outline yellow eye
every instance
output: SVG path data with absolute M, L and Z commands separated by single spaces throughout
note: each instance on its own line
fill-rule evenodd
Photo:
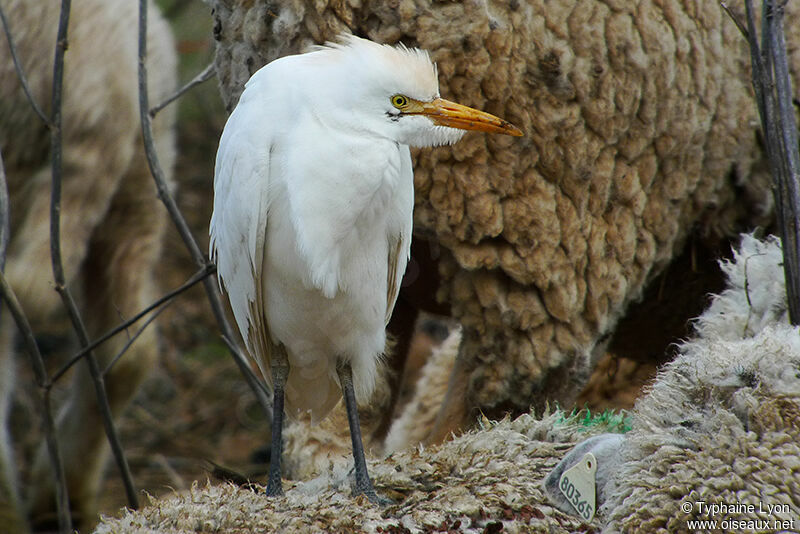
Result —
M 400 94 L 398 94 L 391 97 L 391 102 L 394 107 L 401 109 L 407 106 L 409 102 L 407 97 Z

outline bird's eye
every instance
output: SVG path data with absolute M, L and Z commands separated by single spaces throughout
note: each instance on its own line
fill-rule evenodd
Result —
M 401 109 L 408 105 L 408 99 L 405 95 L 398 94 L 391 97 L 391 102 L 394 107 Z

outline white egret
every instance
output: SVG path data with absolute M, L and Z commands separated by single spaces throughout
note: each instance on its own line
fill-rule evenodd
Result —
M 215 166 L 214 207 L 210 225 L 210 250 L 248 351 L 273 389 L 272 451 L 267 494 L 282 495 L 280 463 L 283 412 L 293 415 L 310 410 L 313 420 L 323 419 L 343 395 L 347 410 L 355 462 L 356 494 L 363 493 L 373 502 L 379 501 L 366 470 L 355 399 L 368 400 L 385 345 L 385 328 L 395 303 L 410 252 L 413 203 L 413 174 L 409 146 L 432 146 L 457 142 L 467 129 L 521 136 L 523 132 L 500 118 L 440 98 L 435 66 L 423 50 L 381 45 L 349 35 L 339 42 L 273 61 L 252 75 L 222 133 Z

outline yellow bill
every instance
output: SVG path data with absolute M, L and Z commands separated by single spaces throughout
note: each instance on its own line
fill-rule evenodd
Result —
M 438 125 L 467 130 L 472 130 L 516 136 L 522 136 L 523 132 L 517 127 L 505 120 L 485 112 L 440 98 L 437 98 L 430 102 L 419 102 L 421 109 L 405 112 L 409 114 L 419 114 L 430 118 L 434 123 Z

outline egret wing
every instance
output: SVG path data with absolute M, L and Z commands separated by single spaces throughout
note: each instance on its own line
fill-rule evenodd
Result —
M 401 178 L 400 183 L 405 185 L 396 199 L 401 209 L 395 210 L 399 218 L 389 222 L 393 232 L 388 237 L 387 301 L 385 320 L 387 326 L 390 319 L 399 294 L 405 272 L 410 256 L 410 249 L 413 227 L 413 217 L 412 219 L 414 197 L 412 164 L 408 147 L 404 147 L 401 154 L 399 171 Z
M 404 270 L 407 260 L 400 262 L 403 258 L 403 244 L 402 234 L 390 239 L 388 246 L 387 301 L 387 306 L 385 320 L 387 326 L 398 297 Z
M 218 278 L 227 293 L 236 322 L 249 352 L 256 360 L 265 378 L 269 382 L 269 357 L 271 350 L 271 342 L 264 314 L 261 278 L 266 233 L 270 186 L 269 165 L 270 143 L 260 135 L 254 135 L 247 123 L 251 118 L 237 108 L 229 119 L 221 138 L 217 154 L 214 183 L 214 207 L 210 225 L 210 256 L 217 266 Z

